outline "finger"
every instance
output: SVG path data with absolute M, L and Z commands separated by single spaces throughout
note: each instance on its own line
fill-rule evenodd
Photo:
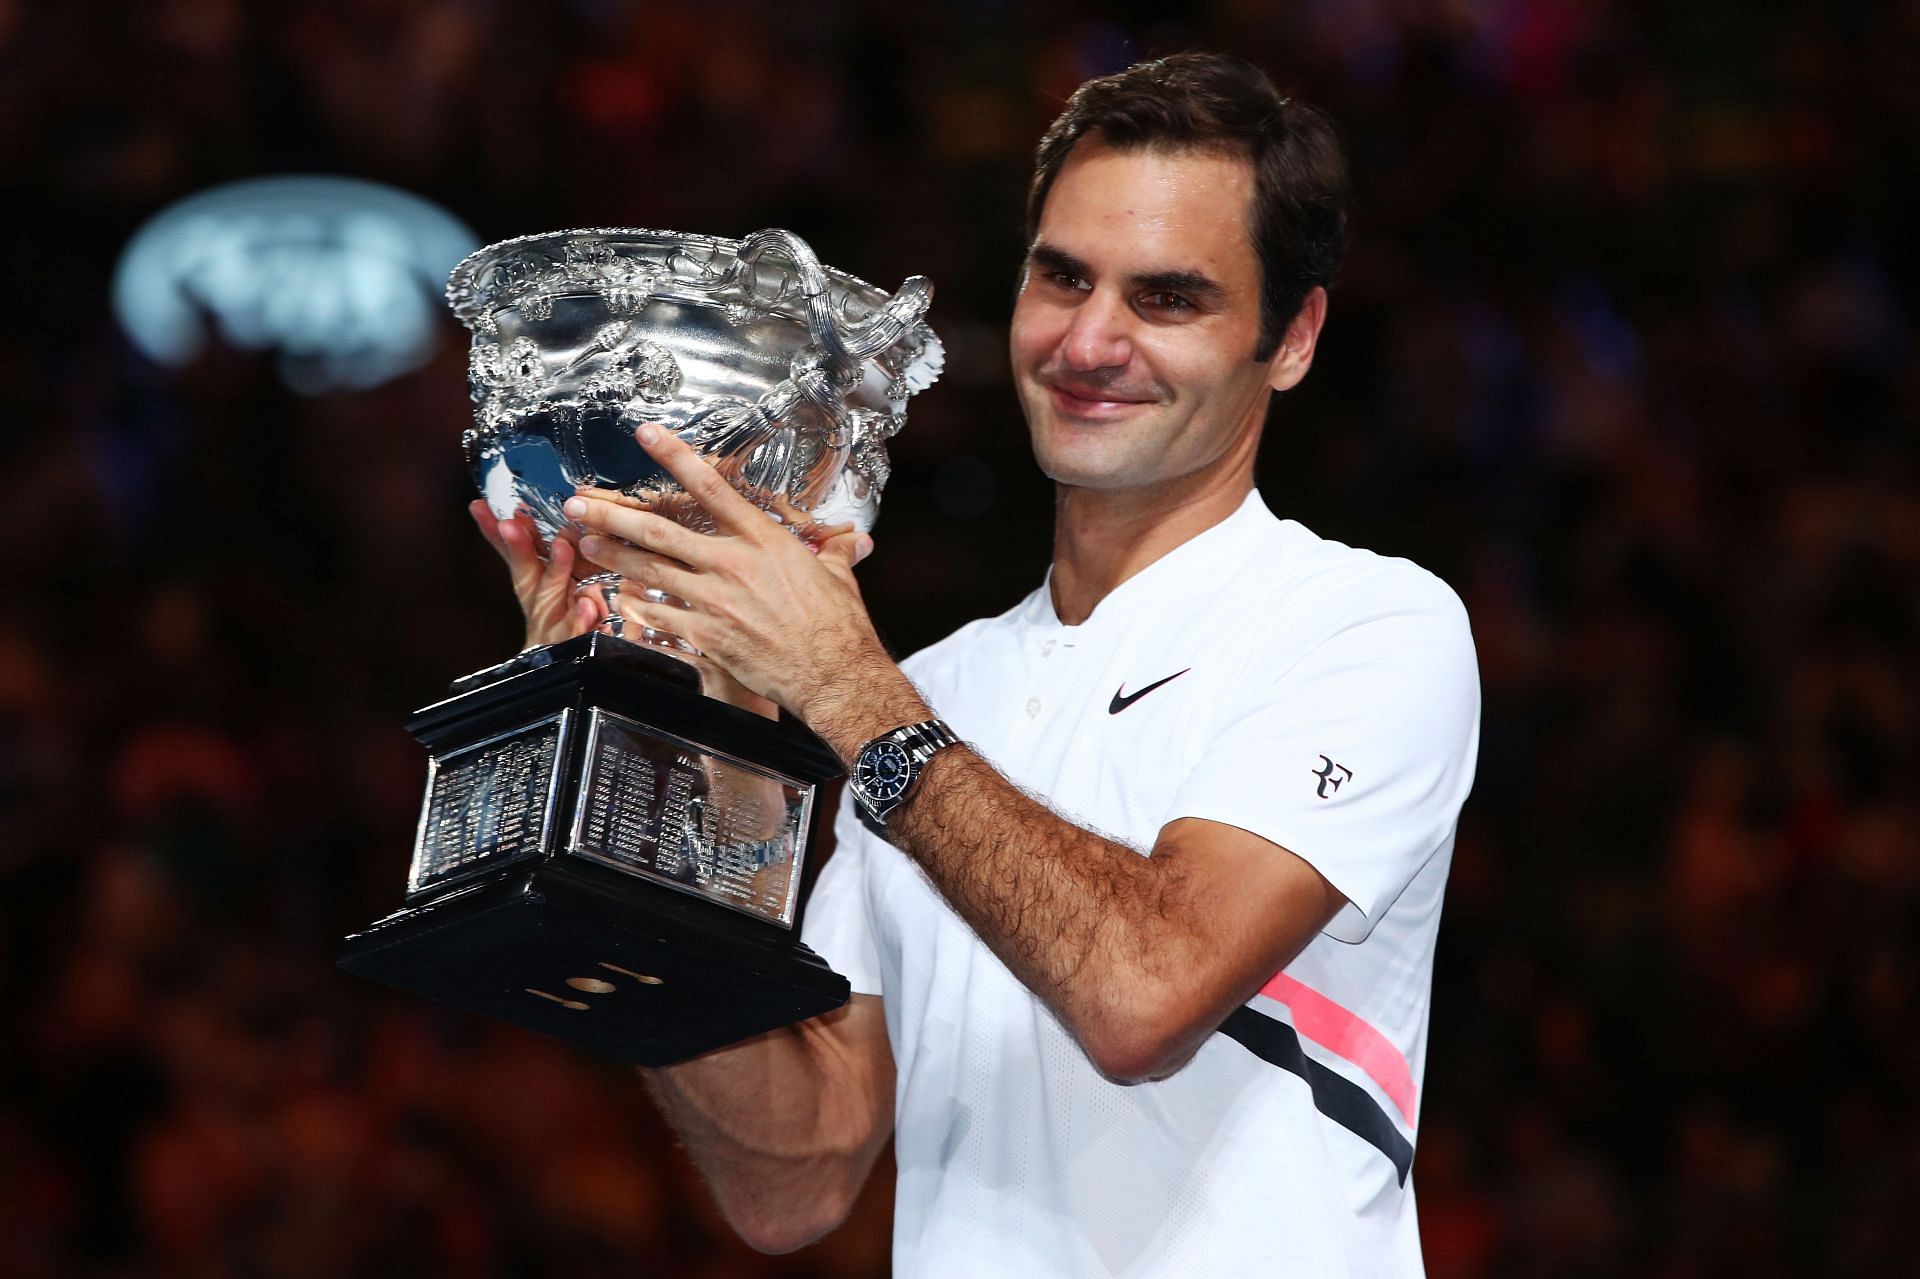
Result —
M 585 486 L 581 486 L 576 489 L 577 496 L 608 502 L 636 510 L 648 510 L 651 506 L 652 499 L 650 494 L 630 494 L 620 490 Z
M 630 580 L 686 598 L 688 589 L 698 591 L 701 575 L 683 563 L 641 548 L 623 544 L 595 535 L 590 535 L 582 540 L 582 551 Z
M 492 548 L 503 560 L 507 558 L 507 550 L 500 538 L 498 528 L 499 520 L 493 514 L 487 503 L 482 499 L 476 499 L 468 505 L 469 513 L 483 537 Z
M 656 603 L 635 592 L 630 600 L 623 591 L 621 610 L 629 623 L 629 635 L 634 634 L 632 623 L 679 637 L 698 649 L 706 650 L 707 645 L 702 642 L 702 622 L 699 614 L 672 605 Z
M 516 546 L 523 545 L 536 556 L 544 560 L 544 549 L 548 541 L 530 514 L 523 508 L 513 516 L 500 522 L 500 531 L 503 537 Z
M 572 585 L 573 597 L 566 610 L 578 634 L 604 627 L 608 621 L 610 613 L 626 614 L 625 601 L 634 589 L 631 583 L 620 583 L 609 599 L 605 584 L 574 581 Z
M 553 560 L 553 551 L 562 545 L 567 545 L 560 555 L 567 555 L 575 548 L 560 537 L 546 544 L 528 520 L 516 518 L 499 522 L 499 540 L 507 545 L 507 568 L 513 572 L 513 590 L 522 603 L 528 603 L 538 592 Z
M 572 575 L 576 580 L 611 571 L 609 567 L 598 563 L 580 549 L 580 542 L 584 535 L 570 529 L 574 534 L 573 538 L 557 540 L 567 540 L 573 553 Z
M 820 525 L 809 520 L 795 525 L 793 530 L 809 548 L 817 553 L 822 545 L 835 538 L 854 530 L 854 524 L 844 522 L 832 525 Z
M 483 499 L 469 504 L 469 512 L 486 541 L 507 567 L 516 597 L 524 604 L 530 591 L 536 589 L 543 566 L 537 547 L 537 536 L 513 519 L 503 520 L 495 516 Z
M 847 526 L 845 530 L 821 542 L 815 549 L 822 562 L 834 564 L 850 569 L 870 554 L 874 544 L 871 536 Z
M 646 624 L 639 613 L 642 608 L 649 605 L 659 605 L 661 601 L 648 598 L 644 589 L 637 583 L 630 583 L 627 589 L 622 590 L 616 598 L 619 612 L 631 623 L 636 626 Z M 630 632 L 631 636 L 637 637 L 637 632 Z
M 469 505 L 469 512 L 487 543 L 508 568 L 518 594 L 524 581 L 527 554 L 530 548 L 531 537 L 511 541 L 503 533 L 503 527 L 515 525 L 515 521 L 504 521 L 495 515 L 485 501 L 477 499 Z
M 572 544 L 563 539 L 555 539 L 549 549 L 548 560 L 538 581 L 536 600 L 543 612 L 564 613 L 563 602 L 572 589 L 573 583 L 572 571 L 577 554 Z
M 699 570 L 711 568 L 721 540 L 693 532 L 678 524 L 650 513 L 584 497 L 569 498 L 563 509 L 570 518 L 603 536 L 595 539 L 595 550 L 586 553 L 596 558 L 604 554 L 612 554 L 622 542 L 653 551 Z
M 772 523 L 765 512 L 748 501 L 721 477 L 719 473 L 674 433 L 649 422 L 638 428 L 636 438 L 643 448 L 678 481 L 683 489 L 711 515 L 722 530 L 744 537 L 762 537 Z

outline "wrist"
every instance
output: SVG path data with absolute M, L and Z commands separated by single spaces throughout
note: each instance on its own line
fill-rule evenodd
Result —
M 788 708 L 833 748 L 849 766 L 862 745 L 874 737 L 898 727 L 932 718 L 932 713 L 916 687 L 877 645 L 858 659 L 838 665 L 833 674 L 810 685 L 804 698 Z

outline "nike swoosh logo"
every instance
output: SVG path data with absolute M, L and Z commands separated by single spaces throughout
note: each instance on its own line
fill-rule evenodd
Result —
M 1110 715 L 1119 713 L 1138 700 L 1156 689 L 1189 672 L 1191 668 L 1186 668 L 1146 686 L 1129 695 L 1124 694 L 1124 684 L 1117 689 L 1110 703 L 1108 710 Z

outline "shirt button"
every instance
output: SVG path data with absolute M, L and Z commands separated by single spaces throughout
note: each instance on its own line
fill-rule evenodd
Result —
M 1029 718 L 1036 717 L 1040 711 L 1042 706 L 1040 699 L 1036 697 L 1030 697 L 1026 704 L 1026 712 Z
M 1043 657 L 1050 657 L 1056 646 L 1056 640 L 1050 639 L 1043 644 L 1041 651 Z

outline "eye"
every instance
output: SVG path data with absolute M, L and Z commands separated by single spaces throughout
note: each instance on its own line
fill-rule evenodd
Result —
M 1087 282 L 1075 272 L 1062 268 L 1047 268 L 1040 272 L 1041 279 L 1056 287 L 1068 290 L 1081 290 L 1088 287 Z
M 1142 302 L 1146 309 L 1169 313 L 1179 314 L 1193 311 L 1197 309 L 1190 299 L 1179 293 L 1170 291 L 1157 291 L 1144 295 Z

